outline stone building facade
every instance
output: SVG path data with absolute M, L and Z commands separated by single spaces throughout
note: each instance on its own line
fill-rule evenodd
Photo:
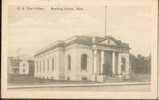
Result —
M 119 78 L 124 77 L 125 79 L 129 79 L 130 77 L 130 73 L 131 71 L 129 61 L 129 49 L 130 51 L 129 45 L 118 40 L 110 36 L 101 37 L 81 36 L 75 36 L 68 39 L 65 41 L 58 41 L 46 48 L 42 49 L 35 54 L 35 69 L 34 76 L 37 78 L 41 78 L 59 80 L 63 80 L 82 81 L 80 80 L 97 81 L 102 82 L 106 80 L 108 76 L 109 78 L 114 77 Z

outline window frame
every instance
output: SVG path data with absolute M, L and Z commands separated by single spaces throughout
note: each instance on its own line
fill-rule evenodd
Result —
M 54 72 L 54 66 L 55 68 L 54 63 L 55 65 L 54 57 L 52 59 L 52 72 Z
M 81 63 L 80 61 L 81 65 L 80 68 L 81 66 L 81 71 L 87 71 L 88 65 L 88 55 L 84 53 L 84 54 L 81 55 Z
M 68 54 L 67 59 L 68 64 L 67 64 L 69 72 L 71 69 L 71 55 L 69 55 Z

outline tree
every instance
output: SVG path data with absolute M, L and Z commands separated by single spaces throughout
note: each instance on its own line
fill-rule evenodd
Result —
M 132 67 L 132 71 L 135 73 L 143 74 L 147 74 L 151 72 L 151 56 L 145 57 L 140 54 L 137 55 L 137 58 L 135 55 L 131 54 L 130 55 L 130 62 Z

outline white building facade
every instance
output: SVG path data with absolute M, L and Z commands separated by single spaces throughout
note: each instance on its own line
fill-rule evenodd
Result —
M 20 62 L 19 70 L 19 74 L 24 75 L 28 75 L 29 73 L 29 63 L 28 62 L 23 60 L 23 61 Z
M 80 80 L 97 81 L 102 82 L 106 81 L 107 77 L 112 77 L 129 79 L 130 77 L 130 73 L 131 71 L 129 61 L 129 51 L 130 49 L 128 45 L 129 44 L 123 43 L 119 40 L 114 39 L 114 38 L 109 36 L 103 37 L 99 37 L 79 36 L 75 36 L 65 41 L 58 41 L 46 48 L 41 50 L 35 54 L 35 65 L 34 76 L 37 78 L 51 79 L 58 80 L 63 80 L 82 81 Z

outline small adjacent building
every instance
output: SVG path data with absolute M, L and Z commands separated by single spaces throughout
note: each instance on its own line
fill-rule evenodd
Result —
M 8 69 L 7 67 L 8 71 L 8 74 L 13 75 L 32 75 L 33 77 L 34 73 L 34 61 L 29 59 L 25 59 L 22 57 L 8 57 L 7 62 L 8 60 Z
M 7 70 L 8 74 L 18 74 L 19 72 L 19 64 L 21 60 L 20 61 L 19 57 L 9 57 L 7 58 L 7 62 L 8 66 L 7 64 L 8 68 L 7 67 L 8 71 Z
M 94 81 L 98 81 L 103 82 L 107 80 L 107 78 L 113 78 L 113 77 L 121 79 L 122 78 L 129 79 L 131 70 L 129 62 L 129 49 L 130 51 L 129 45 L 125 43 L 110 36 L 101 37 L 81 36 L 75 36 L 68 39 L 65 41 L 57 41 L 53 44 L 46 48 L 39 50 L 35 55 L 35 69 L 34 76 L 38 78 L 48 79 L 61 80 L 68 80 L 79 81 L 83 80 Z
M 19 74 L 22 75 L 34 75 L 34 61 L 32 60 L 23 60 L 20 62 L 19 69 Z

